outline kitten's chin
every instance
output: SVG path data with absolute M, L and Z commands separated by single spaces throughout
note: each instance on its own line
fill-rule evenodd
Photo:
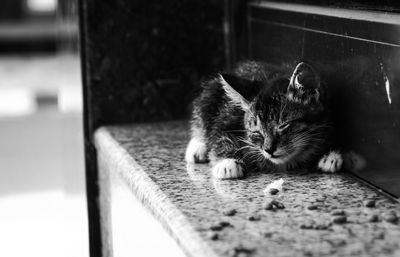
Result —
M 285 159 L 279 158 L 268 158 L 268 160 L 272 162 L 274 164 L 279 165 L 283 164 L 287 162 Z
M 287 163 L 291 161 L 296 154 L 297 153 L 288 154 L 288 155 L 270 156 L 272 155 L 268 153 L 263 150 L 262 151 L 263 156 L 271 162 L 276 165 L 282 165 Z

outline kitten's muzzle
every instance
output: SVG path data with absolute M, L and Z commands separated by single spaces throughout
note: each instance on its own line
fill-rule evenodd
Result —
M 267 152 L 272 158 L 274 155 L 274 153 L 277 149 L 277 141 L 275 138 L 274 140 L 264 143 L 264 151 Z

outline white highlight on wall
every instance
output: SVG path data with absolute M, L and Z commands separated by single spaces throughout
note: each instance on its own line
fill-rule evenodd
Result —
M 386 75 L 385 73 L 383 76 L 384 79 L 386 92 L 389 104 L 393 103 L 392 102 L 390 88 L 390 82 L 387 76 Z
M 386 92 L 389 104 L 393 103 L 392 102 L 390 88 L 390 82 L 388 76 L 387 76 L 384 68 L 383 63 L 380 63 L 381 73 L 382 71 L 383 78 L 385 85 Z
M 29 11 L 36 12 L 55 12 L 57 8 L 58 2 L 57 0 L 27 0 L 27 7 Z

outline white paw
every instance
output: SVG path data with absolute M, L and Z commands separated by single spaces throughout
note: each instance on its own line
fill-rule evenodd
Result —
M 189 143 L 186 150 L 185 159 L 187 163 L 200 163 L 207 162 L 207 148 L 205 143 L 201 140 L 197 138 L 192 138 Z
M 328 172 L 333 173 L 338 171 L 341 170 L 343 162 L 343 159 L 341 154 L 337 152 L 333 151 L 332 151 L 325 155 L 321 158 L 321 159 L 318 164 L 318 168 L 322 170 L 324 172 Z
M 343 163 L 344 169 L 346 169 L 347 171 L 356 172 L 357 172 L 363 169 L 366 165 L 366 160 L 360 155 L 354 152 L 350 151 L 351 152 L 347 152 L 344 156 L 344 165 Z
M 238 161 L 234 159 L 222 159 L 215 164 L 212 169 L 212 173 L 215 178 L 222 179 L 231 179 L 240 178 L 244 176 L 243 168 L 241 164 Z

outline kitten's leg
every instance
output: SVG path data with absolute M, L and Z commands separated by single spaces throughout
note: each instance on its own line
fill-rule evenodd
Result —
M 344 154 L 343 167 L 345 170 L 353 172 L 357 172 L 363 169 L 366 165 L 366 160 L 360 155 L 352 151 L 351 151 Z
M 322 171 L 324 172 L 333 173 L 337 172 L 340 170 L 341 170 L 343 163 L 343 158 L 341 154 L 339 152 L 335 151 L 330 151 L 329 153 L 323 156 L 320 160 L 318 164 L 318 168 Z
M 190 141 L 186 149 L 185 158 L 186 162 L 189 163 L 203 163 L 208 161 L 207 158 L 207 148 L 205 143 L 202 139 L 197 137 L 193 137 Z
M 209 158 L 211 162 L 212 166 L 212 173 L 213 177 L 220 179 L 235 179 L 240 178 L 244 176 L 244 170 L 243 163 L 239 160 L 238 160 L 236 155 L 238 147 L 235 144 L 229 137 L 225 136 L 218 136 L 219 140 L 213 142 L 212 147 L 209 154 Z
M 207 157 L 208 151 L 206 144 L 205 137 L 205 131 L 203 127 L 203 122 L 199 115 L 198 115 L 196 109 L 193 113 L 193 117 L 191 127 L 192 136 L 190 141 L 186 149 L 185 157 L 186 163 L 204 163 L 208 161 Z

